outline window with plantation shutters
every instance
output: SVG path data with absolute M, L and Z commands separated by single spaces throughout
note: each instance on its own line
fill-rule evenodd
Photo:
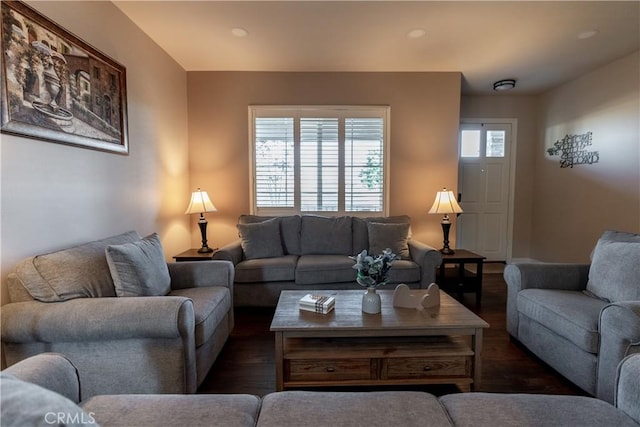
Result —
M 386 215 L 388 175 L 388 107 L 291 107 L 262 106 L 250 108 L 251 195 L 252 213 L 268 215 L 282 215 L 298 213 L 317 213 L 327 215 Z

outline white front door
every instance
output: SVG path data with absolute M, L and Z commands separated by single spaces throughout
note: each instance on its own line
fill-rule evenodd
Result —
M 509 222 L 510 171 L 512 128 L 511 123 L 463 123 L 460 128 L 459 147 L 459 176 L 458 187 L 460 204 L 464 212 L 457 217 L 456 247 L 467 249 L 482 255 L 491 261 L 506 261 L 507 253 Z

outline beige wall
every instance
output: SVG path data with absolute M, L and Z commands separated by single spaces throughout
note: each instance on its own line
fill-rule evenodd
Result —
M 329 73 L 226 72 L 188 72 L 190 166 L 192 186 L 207 190 L 217 208 L 217 213 L 208 214 L 210 246 L 218 246 L 237 239 L 236 223 L 238 215 L 249 212 L 248 106 L 260 104 L 287 105 L 391 105 L 391 142 L 390 215 L 407 214 L 412 217 L 412 227 L 415 238 L 438 247 L 442 246 L 442 233 L 439 216 L 427 214 L 437 191 L 444 186 L 455 190 L 457 186 L 457 134 L 459 115 L 461 73 Z M 199 243 L 199 232 L 194 227 L 192 235 L 192 243 L 196 248 Z
M 639 233 L 640 227 L 640 53 L 636 52 L 548 92 L 540 98 L 540 137 L 535 149 L 535 175 L 531 253 L 534 258 L 559 262 L 586 261 L 598 238 L 604 230 L 611 229 Z M 592 146 L 586 149 L 600 153 L 599 163 L 560 169 L 559 156 L 549 156 L 546 150 L 567 134 L 582 134 L 589 131 L 593 133 Z
M 533 157 L 537 135 L 537 96 L 531 96 L 492 95 L 494 96 L 463 96 L 461 103 L 461 119 L 517 119 L 516 152 L 515 173 L 513 229 L 512 258 L 530 258 L 533 197 L 533 174 L 534 166 Z
M 130 156 L 124 156 L 2 134 L 0 147 L 1 169 L 1 227 L 0 244 L 1 254 L 2 302 L 7 303 L 6 276 L 21 258 L 133 229 L 144 235 L 155 231 L 159 232 L 168 257 L 190 246 L 190 219 L 183 214 L 189 201 L 186 72 L 134 25 L 111 2 L 27 2 L 46 16 L 125 66 L 127 75 Z

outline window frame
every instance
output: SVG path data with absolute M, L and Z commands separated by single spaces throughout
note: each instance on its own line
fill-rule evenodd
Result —
M 301 214 L 331 216 L 340 216 L 345 215 L 361 217 L 389 216 L 390 160 L 390 106 L 320 105 L 315 106 L 301 105 L 250 105 L 248 109 L 249 145 L 249 159 L 250 213 L 256 215 L 272 216 Z M 339 118 L 338 142 L 339 160 L 338 211 L 301 211 L 300 176 L 300 119 L 305 117 L 324 118 Z M 345 118 L 369 118 L 379 117 L 383 119 L 383 158 L 382 211 L 346 211 L 345 200 Z M 255 148 L 255 122 L 258 117 L 292 117 L 294 121 L 294 206 L 289 208 L 285 207 L 258 207 L 257 202 Z

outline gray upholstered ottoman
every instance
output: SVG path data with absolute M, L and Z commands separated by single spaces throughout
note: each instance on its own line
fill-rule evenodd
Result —
M 255 396 L 239 394 L 233 395 L 106 395 L 93 397 L 82 404 L 82 409 L 93 417 L 101 427 L 116 426 L 209 426 L 232 427 L 251 427 L 255 426 L 260 404 L 259 398 Z
M 432 395 L 420 392 L 332 392 L 285 391 L 266 395 L 263 399 L 257 427 L 309 427 L 346 426 L 387 427 L 392 426 L 413 427 L 448 427 L 452 426 L 448 417 L 436 398 Z
M 524 394 L 469 393 L 447 395 L 440 398 L 440 402 L 444 405 L 456 427 L 521 427 L 526 426 L 547 427 L 569 426 L 592 427 L 612 426 L 621 427 L 638 427 L 637 423 L 624 413 L 606 402 L 591 397 Z

